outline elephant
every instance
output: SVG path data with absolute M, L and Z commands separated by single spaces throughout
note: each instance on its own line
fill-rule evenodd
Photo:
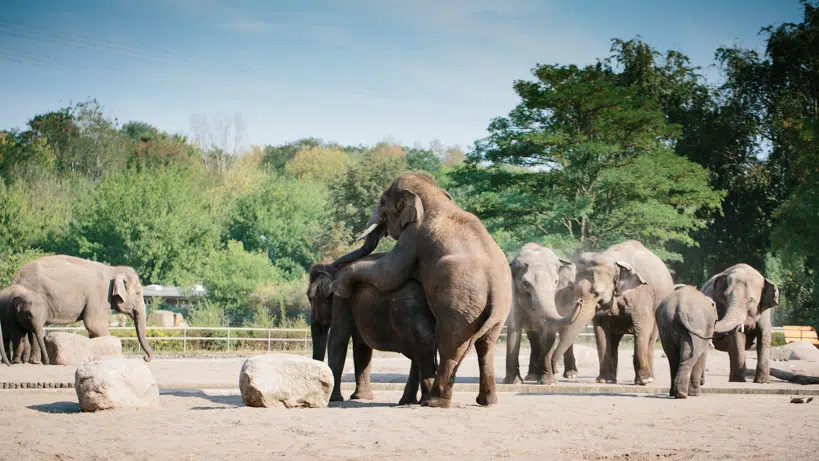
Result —
M 28 363 L 37 364 L 41 363 L 42 350 L 34 336 L 34 332 L 25 328 L 18 320 L 18 309 L 34 297 L 28 289 L 19 285 L 11 285 L 0 292 L 0 354 L 4 363 L 8 364 L 15 363 Z M 10 356 L 12 357 L 9 363 Z
M 52 255 L 39 258 L 23 265 L 14 276 L 11 283 L 28 289 L 33 295 L 19 309 L 18 320 L 24 329 L 32 331 L 42 351 L 43 363 L 48 364 L 48 355 L 43 342 L 44 326 L 51 324 L 63 325 L 82 320 L 91 338 L 108 335 L 107 315 L 112 308 L 121 313 L 128 315 L 133 319 L 139 343 L 146 355 L 143 359 L 147 362 L 152 359 L 153 354 L 146 337 L 146 312 L 141 285 L 137 272 L 129 266 L 110 266 L 98 262 L 65 255 Z
M 398 289 L 412 277 L 419 281 L 435 319 L 435 337 L 440 359 L 430 396 L 422 405 L 449 408 L 457 369 L 473 343 L 479 360 L 480 380 L 477 403 L 482 406 L 496 404 L 497 398 L 494 370 L 494 349 L 502 328 L 510 312 L 512 301 L 512 277 L 507 258 L 480 220 L 475 215 L 461 209 L 447 192 L 440 188 L 430 176 L 416 173 L 407 173 L 397 177 L 382 195 L 369 220 L 367 229 L 357 240 L 366 238 L 365 245 L 333 263 L 352 261 L 341 269 L 331 287 L 334 294 L 343 298 L 350 297 L 353 283 L 364 282 L 385 293 Z M 397 241 L 393 249 L 376 260 L 355 259 L 373 250 L 386 232 Z
M 655 316 L 663 349 L 669 362 L 671 381 L 669 395 L 681 399 L 701 394 L 700 386 L 702 382 L 709 346 L 717 320 L 717 311 L 715 302 L 695 287 L 688 285 L 684 285 L 677 288 L 662 301 L 655 312 Z
M 517 384 L 522 382 L 519 371 L 519 361 L 518 357 L 522 331 L 526 331 L 531 349 L 529 368 L 525 381 L 536 381 L 541 384 L 556 384 L 552 362 L 552 356 L 560 357 L 551 350 L 555 344 L 556 335 L 560 328 L 572 319 L 566 315 L 573 310 L 574 294 L 575 265 L 570 261 L 560 258 L 550 249 L 535 243 L 527 243 L 510 265 L 513 277 L 514 295 L 513 306 L 507 320 L 507 347 L 505 384 Z M 569 378 L 577 376 L 577 369 L 572 346 L 569 344 L 563 355 L 565 368 L 564 377 Z
M 772 326 L 769 309 L 779 305 L 779 290 L 776 284 L 767 279 L 759 272 L 749 265 L 740 263 L 730 267 L 712 277 L 701 287 L 701 291 L 715 301 L 719 317 L 715 330 L 714 346 L 717 350 L 728 352 L 730 363 L 729 382 L 745 382 L 745 353 L 756 341 L 757 351 L 757 364 L 754 383 L 770 383 L 769 353 Z
M 593 323 L 599 362 L 599 374 L 595 382 L 613 384 L 617 382 L 618 348 L 623 334 L 633 334 L 635 338 L 633 364 L 635 372 L 634 384 L 645 385 L 654 381 L 654 359 L 653 348 L 658 336 L 654 312 L 659 304 L 675 287 L 668 269 L 662 261 L 639 241 L 629 240 L 610 247 L 602 252 L 584 252 L 579 256 L 575 285 L 576 304 L 572 322 L 564 327 L 566 334 L 561 334 L 559 348 L 567 347 L 562 342 L 573 343 L 582 328 L 590 318 Z M 591 314 L 589 304 L 595 304 L 595 311 Z
M 370 383 L 370 368 L 373 349 L 401 353 L 412 361 L 403 395 L 398 405 L 418 404 L 417 395 L 420 383 L 422 400 L 428 398 L 436 372 L 435 319 L 429 308 L 420 283 L 412 278 L 394 292 L 383 293 L 367 283 L 357 283 L 350 298 L 335 297 L 330 289 L 338 268 L 319 264 L 310 268 L 310 285 L 308 291 L 312 311 L 323 312 L 330 310 L 331 324 L 329 335 L 319 339 L 321 344 L 329 344 L 328 361 L 334 376 L 334 387 L 330 401 L 343 401 L 340 386 L 349 340 L 353 338 L 353 355 L 355 367 L 356 389 L 350 399 L 373 399 Z M 365 260 L 379 259 L 384 254 L 371 254 Z

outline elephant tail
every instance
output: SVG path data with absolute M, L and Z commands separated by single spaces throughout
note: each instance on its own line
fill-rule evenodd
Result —
M 485 319 L 482 323 L 476 334 L 472 337 L 473 341 L 486 335 L 491 329 L 497 325 L 503 326 L 509 314 L 509 310 L 502 309 L 496 295 L 491 290 L 487 296 L 488 302 L 482 316 Z
M 676 316 L 678 320 L 685 328 L 688 331 L 692 334 L 704 340 L 709 340 L 713 339 L 713 335 L 709 336 L 705 332 L 700 329 L 696 328 L 692 325 L 689 312 L 685 309 L 679 309 Z

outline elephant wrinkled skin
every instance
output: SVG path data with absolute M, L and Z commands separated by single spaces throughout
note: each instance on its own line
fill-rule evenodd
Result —
M 512 271 L 514 300 L 512 309 L 507 320 L 507 347 L 505 384 L 516 384 L 522 382 L 519 370 L 519 353 L 522 331 L 526 331 L 531 349 L 529 368 L 525 381 L 536 381 L 541 384 L 556 384 L 552 357 L 557 358 L 563 355 L 565 368 L 564 377 L 569 378 L 578 375 L 572 345 L 564 343 L 565 347 L 558 346 L 558 351 L 553 351 L 557 334 L 565 323 L 570 322 L 574 304 L 573 287 L 575 276 L 575 267 L 573 263 L 557 257 L 552 250 L 534 243 L 527 243 L 510 265 Z M 566 333 L 561 331 L 561 337 Z
M 757 364 L 754 383 L 770 383 L 769 353 L 771 337 L 771 321 L 769 309 L 779 305 L 779 288 L 748 264 L 737 264 L 712 277 L 702 286 L 701 291 L 715 301 L 719 317 L 715 330 L 714 346 L 718 350 L 728 352 L 730 361 L 729 382 L 745 382 L 745 352 L 756 340 L 757 352 Z
M 38 364 L 44 356 L 33 331 L 26 328 L 18 320 L 18 311 L 35 297 L 28 289 L 19 285 L 11 285 L 0 292 L 0 354 L 3 363 L 9 365 L 13 363 L 29 363 Z
M 340 270 L 331 290 L 338 296 L 349 297 L 354 283 L 365 282 L 386 293 L 401 287 L 411 276 L 420 281 L 431 310 L 436 319 L 435 334 L 440 360 L 430 398 L 423 404 L 438 407 L 450 407 L 456 370 L 473 343 L 479 359 L 480 381 L 477 403 L 484 406 L 496 403 L 497 399 L 494 371 L 494 348 L 512 304 L 512 278 L 507 258 L 481 222 L 476 216 L 463 210 L 453 202 L 451 196 L 438 186 L 432 178 L 421 174 L 405 174 L 398 177 L 383 194 L 370 219 L 364 248 L 342 257 L 340 261 L 354 261 Z M 385 229 L 397 242 L 392 251 L 373 261 L 355 260 L 363 254 L 375 248 Z
M 39 258 L 23 265 L 12 279 L 12 284 L 22 286 L 33 294 L 17 311 L 18 322 L 25 330 L 32 331 L 42 351 L 44 364 L 49 362 L 43 341 L 45 324 L 63 325 L 82 320 L 91 338 L 108 335 L 108 316 L 110 308 L 132 317 L 140 345 L 146 353 L 145 360 L 151 361 L 152 351 L 146 339 L 146 311 L 143 299 L 142 286 L 135 270 L 127 266 L 110 266 L 97 262 L 65 255 L 54 255 Z
M 665 298 L 656 310 L 655 315 L 663 348 L 669 363 L 671 379 L 670 395 L 676 398 L 687 398 L 687 396 L 697 396 L 701 394 L 700 387 L 705 367 L 710 340 L 712 339 L 717 318 L 716 306 L 713 300 L 706 296 L 695 287 L 685 285 L 678 288 Z
M 334 295 L 329 289 L 337 270 L 329 265 L 314 265 L 310 271 L 310 284 L 308 295 L 313 310 L 319 312 L 331 309 L 331 325 L 328 338 L 319 338 L 320 342 L 328 344 L 328 362 L 335 379 L 331 401 L 343 401 L 340 389 L 341 379 L 349 341 L 352 336 L 356 389 L 350 399 L 373 399 L 370 383 L 370 368 L 373 349 L 401 353 L 412 361 L 403 396 L 399 400 L 400 405 L 418 403 L 417 394 L 420 383 L 422 402 L 428 398 L 436 371 L 435 320 L 429 308 L 420 283 L 412 278 L 394 292 L 383 293 L 367 283 L 356 283 L 351 297 L 346 299 Z M 380 258 L 384 254 L 372 254 L 364 259 L 371 260 Z

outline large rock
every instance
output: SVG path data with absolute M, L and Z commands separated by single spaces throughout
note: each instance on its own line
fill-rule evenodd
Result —
M 89 338 L 81 335 L 64 332 L 51 332 L 44 338 L 51 365 L 79 365 L 105 357 L 122 355 L 122 348 L 120 339 L 112 336 L 106 336 L 94 338 Z
M 320 362 L 308 357 L 283 354 L 265 354 L 252 357 L 245 361 L 240 373 L 240 389 L 245 405 L 253 407 L 278 407 L 291 408 L 300 407 L 321 408 L 327 406 L 334 383 L 334 379 L 331 370 L 324 362 Z
M 789 349 L 791 353 L 789 360 L 819 361 L 819 351 L 810 341 L 795 341 L 784 346 L 784 348 Z
M 115 357 L 93 361 L 78 367 L 75 373 L 75 388 L 81 409 L 87 412 L 120 408 L 142 408 L 156 406 L 159 402 L 159 393 L 155 379 L 147 365 L 140 359 L 127 359 L 123 357 Z
M 175 327 L 175 317 L 174 312 L 166 310 L 153 310 L 150 315 L 148 325 L 152 326 L 163 327 Z

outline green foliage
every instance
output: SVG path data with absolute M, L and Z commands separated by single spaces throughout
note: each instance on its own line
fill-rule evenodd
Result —
M 9 285 L 14 275 L 23 264 L 49 254 L 40 250 L 28 249 L 17 252 L 8 252 L 6 251 L 0 252 L 0 290 Z
M 345 171 L 348 161 L 348 156 L 346 152 L 336 147 L 303 147 L 297 151 L 293 157 L 286 162 L 285 170 L 288 174 L 300 179 L 325 182 L 335 179 Z
M 409 168 L 413 170 L 421 170 L 429 172 L 435 176 L 441 171 L 443 165 L 440 158 L 437 157 L 431 150 L 427 149 L 412 148 L 406 151 L 406 160 Z
M 778 332 L 773 332 L 771 336 L 771 341 L 770 346 L 774 347 L 778 347 L 783 346 L 787 344 L 786 342 L 784 333 Z

